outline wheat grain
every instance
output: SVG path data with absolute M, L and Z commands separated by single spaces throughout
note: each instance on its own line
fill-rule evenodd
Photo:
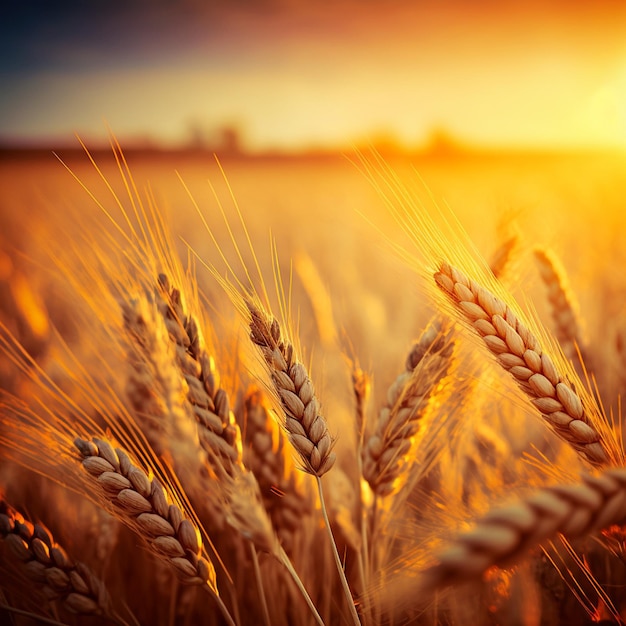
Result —
M 479 577 L 492 566 L 508 566 L 514 564 L 530 550 L 561 534 L 570 539 L 582 537 L 592 532 L 626 522 L 626 469 L 614 467 L 597 476 L 585 475 L 579 484 L 546 487 L 513 504 L 493 510 L 476 522 L 473 529 L 458 536 L 449 548 L 439 555 L 436 564 L 424 572 L 423 584 L 427 588 L 433 588 Z
M 114 612 L 111 599 L 105 585 L 85 564 L 71 559 L 63 548 L 55 542 L 50 532 L 40 524 L 34 524 L 27 520 L 5 501 L 0 500 L 0 536 L 10 550 L 10 554 L 21 563 L 21 569 L 32 583 L 41 588 L 49 601 L 58 600 L 65 608 L 74 613 L 85 615 L 102 615 L 119 622 L 119 618 Z
M 455 268 L 443 262 L 434 276 L 436 283 L 454 302 L 456 314 L 468 322 L 496 357 L 500 365 L 511 374 L 519 386 L 530 398 L 532 403 L 555 433 L 576 449 L 584 459 L 596 466 L 608 465 L 612 458 L 621 458 L 621 450 L 609 447 L 599 429 L 602 418 L 598 409 L 587 400 L 583 400 L 577 392 L 583 386 L 580 381 L 573 382 L 573 372 L 568 376 L 558 371 L 550 355 L 542 349 L 540 342 L 518 318 L 508 305 Z
M 293 345 L 283 335 L 278 321 L 248 299 L 247 303 L 251 318 L 250 323 L 251 339 L 260 349 L 270 373 L 274 387 L 285 415 L 284 427 L 288 433 L 289 439 L 300 456 L 304 471 L 321 478 L 335 464 L 336 457 L 332 450 L 335 441 L 329 432 L 325 418 L 319 414 L 319 403 L 311 380 L 305 367 L 296 357 Z

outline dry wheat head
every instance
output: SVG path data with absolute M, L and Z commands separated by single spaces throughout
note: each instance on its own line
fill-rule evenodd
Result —
M 284 426 L 291 442 L 299 454 L 306 472 L 320 477 L 334 466 L 336 456 L 332 451 L 334 440 L 330 433 L 325 419 L 319 412 L 319 403 L 311 380 L 305 367 L 296 357 L 293 344 L 284 338 L 278 321 L 252 302 L 247 300 L 250 317 L 250 336 L 252 341 L 261 351 L 270 374 L 274 388 L 278 396 L 285 415 Z
M 22 570 L 30 581 L 42 589 L 47 600 L 57 600 L 66 608 L 72 612 L 84 615 L 104 615 L 116 621 L 110 597 L 105 585 L 85 564 L 71 559 L 63 548 L 55 542 L 50 532 L 40 524 L 34 524 L 27 520 L 7 503 L 3 499 L 0 503 L 0 536 L 10 550 L 10 554 L 20 562 Z
M 598 408 L 588 399 L 583 400 L 577 390 L 584 388 L 581 381 L 573 379 L 575 375 L 571 372 L 567 375 L 558 371 L 552 358 L 542 347 L 539 341 L 521 321 L 506 303 L 447 263 L 441 263 L 434 276 L 437 284 L 455 304 L 454 310 L 460 318 L 469 323 L 503 368 L 508 371 L 553 431 L 577 450 L 583 459 L 596 466 L 604 466 L 622 457 L 622 451 L 612 438 L 607 442 L 606 431 L 602 432 L 602 417 Z

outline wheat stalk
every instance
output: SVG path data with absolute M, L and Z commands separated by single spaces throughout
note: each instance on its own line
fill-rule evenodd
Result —
M 503 368 L 510 373 L 554 432 L 573 447 L 587 461 L 596 467 L 610 464 L 612 459 L 621 459 L 621 452 L 612 440 L 608 444 L 600 430 L 602 418 L 597 407 L 589 400 L 583 399 L 577 390 L 583 387 L 572 372 L 565 374 L 558 370 L 549 354 L 543 349 L 539 341 L 519 319 L 507 304 L 458 270 L 442 262 L 434 276 L 437 285 L 454 301 L 456 314 L 469 323 L 473 329 L 478 334 Z
M 623 524 L 626 520 L 626 468 L 611 468 L 596 476 L 584 475 L 580 484 L 548 486 L 513 504 L 492 510 L 475 523 L 473 530 L 461 534 L 453 541 L 452 545 L 437 557 L 437 563 L 423 573 L 423 587 L 431 589 L 479 577 L 492 566 L 506 567 L 515 563 L 530 550 L 561 534 L 568 539 L 576 539 L 615 524 Z
M 32 583 L 41 587 L 48 601 L 59 600 L 63 606 L 71 612 L 83 615 L 100 615 L 105 616 L 121 624 L 125 623 L 113 610 L 111 599 L 104 583 L 83 563 L 71 560 L 65 550 L 55 542 L 50 532 L 40 524 L 34 524 L 27 520 L 4 500 L 0 500 L 0 536 L 12 555 L 21 563 L 21 569 Z
M 548 291 L 548 298 L 552 308 L 552 316 L 555 324 L 556 336 L 560 343 L 566 356 L 575 361 L 579 350 L 584 349 L 578 311 L 578 306 L 575 300 L 567 279 L 567 274 L 555 255 L 550 249 L 536 248 L 534 253 L 541 277 Z
M 428 398 L 447 371 L 453 347 L 449 330 L 442 332 L 438 325 L 434 324 L 427 328 L 411 350 L 406 361 L 405 369 L 396 379 L 388 390 L 386 405 L 381 409 L 376 427 L 362 451 L 362 460 L 363 476 L 375 493 L 380 496 L 387 496 L 397 492 L 406 478 L 406 469 L 411 460 L 415 439 L 421 427 L 421 419 L 428 402 Z
M 228 482 L 224 491 L 228 494 L 225 502 L 226 520 L 230 526 L 251 542 L 257 550 L 269 553 L 277 559 L 286 569 L 302 594 L 317 623 L 323 626 L 323 622 L 317 610 L 285 551 L 279 542 L 268 514 L 263 504 L 258 483 L 253 473 L 241 471 L 235 473 L 234 477 L 224 479 Z

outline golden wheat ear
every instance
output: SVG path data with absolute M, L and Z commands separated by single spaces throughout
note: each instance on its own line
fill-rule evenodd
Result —
M 257 345 L 263 356 L 285 415 L 284 426 L 288 434 L 289 439 L 300 456 L 303 470 L 319 478 L 331 469 L 336 460 L 336 456 L 332 451 L 334 439 L 330 434 L 325 418 L 320 414 L 319 402 L 315 393 L 313 384 L 304 365 L 297 360 L 293 345 L 283 335 L 278 321 L 251 301 L 247 301 L 250 317 L 250 336 L 253 343 Z
M 626 521 L 626 469 L 608 469 L 597 476 L 585 475 L 579 484 L 550 486 L 539 490 L 524 499 L 504 507 L 492 510 L 475 523 L 473 530 L 459 535 L 448 549 L 439 554 L 436 564 L 423 573 L 424 588 L 435 588 L 481 577 L 490 567 L 497 566 L 507 567 L 519 561 L 530 550 L 556 537 L 560 534 L 569 539 L 575 539 Z
M 297 358 L 294 346 L 283 334 L 279 322 L 272 316 L 249 298 L 245 302 L 249 313 L 250 339 L 260 350 L 285 416 L 284 427 L 290 440 L 302 462 L 302 470 L 316 477 L 323 517 L 330 541 L 334 559 L 352 619 L 353 623 L 358 626 L 360 622 L 333 535 L 324 498 L 321 477 L 332 468 L 336 460 L 336 455 L 332 451 L 335 441 L 329 431 L 326 420 L 320 413 L 319 404 L 313 385 L 306 368 Z
M 412 461 L 415 440 L 422 425 L 421 419 L 426 409 L 430 394 L 434 392 L 439 382 L 446 374 L 451 364 L 454 345 L 450 328 L 443 330 L 435 323 L 427 328 L 411 350 L 406 361 L 405 370 L 396 379 L 388 390 L 386 405 L 382 408 L 374 431 L 365 443 L 362 454 L 363 477 L 368 482 L 374 493 L 380 496 L 387 496 L 398 492 L 407 479 L 408 466 Z
M 83 467 L 92 478 L 103 500 L 115 505 L 115 512 L 123 522 L 131 527 L 148 545 L 154 554 L 171 565 L 184 583 L 206 585 L 217 595 L 214 565 L 203 555 L 201 535 L 197 526 L 185 516 L 180 507 L 170 502 L 167 492 L 156 478 L 150 478 L 122 449 L 113 447 L 107 440 L 95 438 L 91 441 L 76 438 L 75 445 L 81 455 Z
M 572 291 L 564 268 L 552 250 L 541 248 L 535 248 L 534 253 L 541 277 L 546 287 L 555 329 L 556 336 L 566 356 L 575 363 L 578 361 L 578 351 L 585 352 L 585 346 L 581 326 L 579 308 Z
M 595 466 L 605 466 L 620 463 L 623 458 L 623 451 L 606 419 L 592 398 L 580 394 L 585 387 L 573 371 L 563 372 L 558 369 L 549 353 L 545 351 L 537 338 L 521 321 L 506 303 L 457 269 L 442 262 L 434 276 L 437 286 L 452 300 L 454 313 L 477 333 L 497 361 L 514 379 L 553 431 L 576 450 L 585 461 Z
M 0 536 L 8 549 L 5 556 L 18 562 L 21 570 L 35 587 L 41 589 L 48 600 L 57 602 L 68 611 L 81 615 L 99 615 L 110 619 L 119 624 L 125 624 L 124 620 L 116 613 L 106 586 L 84 563 L 72 560 L 66 551 L 54 539 L 52 535 L 42 524 L 30 522 L 4 500 L 0 500 Z
M 489 265 L 491 271 L 495 277 L 501 280 L 506 275 L 508 270 L 520 244 L 518 235 L 514 234 L 503 239 L 490 258 Z
M 175 344 L 177 365 L 188 388 L 187 399 L 198 425 L 201 443 L 209 455 L 209 461 L 216 470 L 224 469 L 228 472 L 231 465 L 242 465 L 242 451 L 241 434 L 233 414 L 227 392 L 220 386 L 220 375 L 214 358 L 207 349 L 198 319 L 190 313 L 183 300 L 180 290 L 172 285 L 166 274 L 160 274 L 158 280 L 160 295 L 159 309 L 166 325 L 170 340 Z

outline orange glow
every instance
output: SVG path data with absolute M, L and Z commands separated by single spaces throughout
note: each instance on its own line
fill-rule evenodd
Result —
M 233 129 L 243 148 L 251 151 L 349 147 L 353 143 L 380 142 L 412 148 L 424 146 L 435 129 L 442 129 L 463 145 L 555 148 L 584 147 L 626 147 L 626 5 L 617 2 L 493 3 L 485 0 L 470 4 L 453 1 L 429 4 L 404 1 L 360 3 L 345 0 L 324 8 L 298 1 L 268 12 L 260 5 L 249 9 L 181 10 L 171 13 L 106 15 L 106 24 L 120 44 L 88 40 L 90 21 L 84 16 L 85 32 L 69 32 L 76 42 L 40 41 L 37 49 L 50 45 L 50 53 L 24 72 L 7 72 L 8 101 L 0 106 L 0 138 L 10 142 L 65 141 L 76 132 L 90 141 L 105 139 L 104 118 L 125 143 L 225 147 L 223 129 Z
M 16 272 L 11 283 L 12 295 L 19 310 L 35 337 L 42 338 L 46 336 L 49 331 L 49 326 L 47 314 L 40 299 L 33 290 L 25 276 Z

